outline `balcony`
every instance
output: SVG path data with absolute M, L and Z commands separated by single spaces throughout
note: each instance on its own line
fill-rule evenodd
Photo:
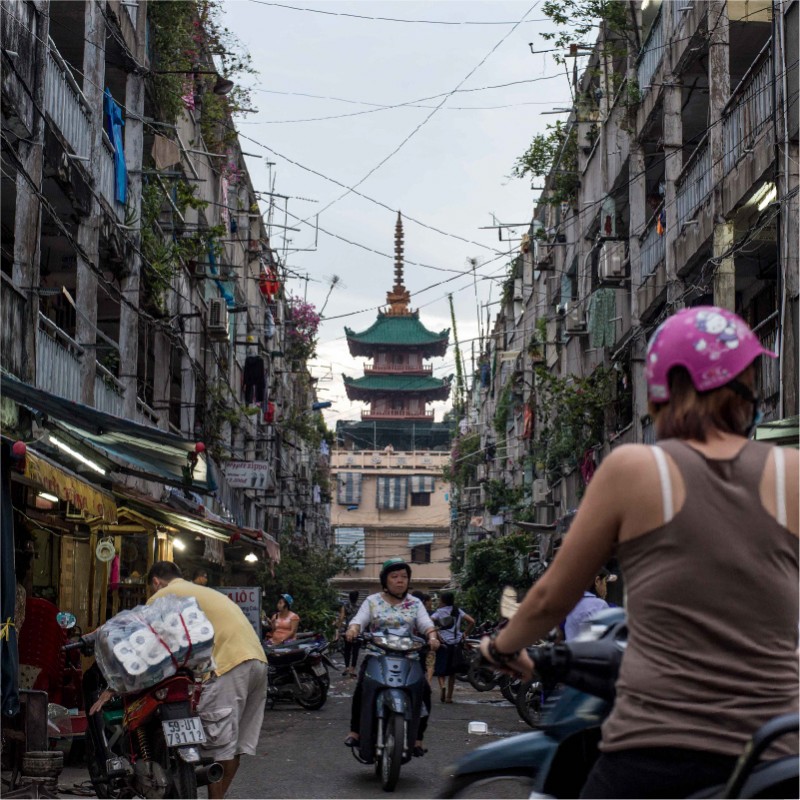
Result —
M 642 94 L 649 89 L 654 75 L 661 61 L 665 49 L 664 38 L 663 9 L 658 15 L 652 26 L 638 59 L 637 72 L 638 84 Z
M 79 344 L 40 312 L 36 356 L 36 386 L 59 397 L 77 402 L 82 402 L 81 381 L 81 360 L 85 352 Z
M 24 328 L 25 311 L 27 302 L 26 296 L 14 285 L 12 281 L 5 273 L 2 273 L 2 293 L 0 300 L 0 360 L 4 369 L 20 378 L 24 377 L 22 372 L 24 355 L 24 338 L 20 333 Z
M 730 173 L 741 159 L 752 150 L 757 137 L 771 119 L 773 109 L 771 39 L 733 93 L 723 113 L 723 143 L 724 153 L 723 160 L 725 173 Z
M 676 182 L 676 194 L 677 222 L 679 228 L 692 218 L 699 207 L 712 191 L 711 152 L 707 134 L 691 155 Z
M 96 165 L 97 170 L 96 177 L 97 183 L 100 193 L 119 221 L 124 223 L 125 217 L 125 206 L 115 200 L 115 172 L 113 148 L 106 134 L 104 132 L 100 155 Z
M 67 65 L 50 38 L 47 60 L 47 73 L 45 85 L 45 111 L 59 130 L 69 146 L 76 155 L 88 156 L 91 145 L 91 108 Z
M 663 209 L 663 203 L 656 211 L 647 226 L 640 245 L 641 277 L 642 281 L 653 273 L 656 269 L 665 259 L 665 235 L 658 233 L 658 219 Z

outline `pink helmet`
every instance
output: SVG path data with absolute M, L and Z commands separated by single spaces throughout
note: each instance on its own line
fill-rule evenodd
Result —
M 749 366 L 760 355 L 777 356 L 764 348 L 744 320 L 728 310 L 712 306 L 700 306 L 681 310 L 669 317 L 657 328 L 648 345 L 646 364 L 646 376 L 648 387 L 648 399 L 656 404 L 669 401 L 669 372 L 673 367 L 681 366 L 687 369 L 696 391 L 703 392 L 718 388 L 728 383 Z

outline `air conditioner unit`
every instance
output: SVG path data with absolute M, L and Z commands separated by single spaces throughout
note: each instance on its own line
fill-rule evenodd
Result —
M 476 468 L 476 476 L 479 481 L 487 479 L 487 466 L 484 464 L 479 464 Z
M 599 277 L 601 281 L 612 280 L 618 279 L 624 277 L 624 265 L 625 247 L 624 242 L 618 241 L 606 241 L 601 249 L 599 259 Z
M 579 306 L 575 305 L 567 310 L 565 318 L 565 329 L 568 334 L 586 333 L 586 321 L 584 312 Z
M 207 328 L 210 337 L 216 339 L 228 339 L 229 333 L 229 318 L 227 304 L 224 298 L 215 298 L 210 301 L 208 312 L 208 321 Z
M 548 500 L 549 488 L 546 479 L 540 478 L 534 480 L 532 486 L 532 498 L 534 503 L 544 503 Z

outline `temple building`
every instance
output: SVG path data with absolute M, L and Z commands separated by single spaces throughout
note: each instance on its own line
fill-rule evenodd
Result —
M 449 446 L 450 432 L 448 425 L 434 422 L 434 412 L 427 407 L 430 402 L 447 400 L 450 392 L 452 377 L 434 378 L 432 364 L 424 362 L 434 357 L 444 357 L 448 347 L 449 329 L 436 332 L 430 330 L 420 321 L 418 312 L 410 308 L 410 293 L 404 284 L 404 252 L 402 219 L 399 212 L 395 230 L 395 284 L 387 294 L 387 309 L 380 311 L 373 325 L 360 332 L 345 328 L 350 355 L 371 358 L 372 363 L 364 367 L 364 376 L 359 378 L 343 377 L 348 399 L 369 403 L 369 408 L 361 412 L 361 422 L 340 423 L 337 429 L 342 443 L 358 449 L 368 446 L 378 450 L 390 445 L 396 449 L 440 448 Z
M 360 378 L 344 377 L 347 397 L 368 404 L 357 421 L 337 423 L 337 445 L 331 455 L 331 470 L 336 492 L 331 513 L 335 544 L 355 554 L 355 568 L 333 579 L 342 590 L 357 588 L 362 594 L 378 590 L 381 564 L 390 557 L 403 557 L 413 565 L 412 587 L 435 592 L 450 582 L 449 486 L 441 476 L 450 456 L 451 424 L 436 421 L 429 403 L 448 400 L 452 377 L 434 378 L 430 358 L 446 356 L 450 329 L 435 332 L 426 328 L 410 305 L 411 294 L 404 284 L 403 234 L 402 219 L 399 213 L 395 230 L 395 282 L 387 297 L 387 307 L 380 311 L 374 323 L 360 333 L 345 327 L 350 355 L 371 359 Z

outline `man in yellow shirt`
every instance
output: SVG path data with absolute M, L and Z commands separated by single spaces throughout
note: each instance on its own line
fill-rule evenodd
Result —
M 214 628 L 213 658 L 217 665 L 210 679 L 204 684 L 198 708 L 208 740 L 202 749 L 224 767 L 223 780 L 208 786 L 210 800 L 224 797 L 238 769 L 241 754 L 255 755 L 264 714 L 267 688 L 267 666 L 264 651 L 255 631 L 239 607 L 226 596 L 216 590 L 184 580 L 180 568 L 171 561 L 160 561 L 153 565 L 148 574 L 148 583 L 154 593 L 147 603 L 167 594 L 193 597 Z

